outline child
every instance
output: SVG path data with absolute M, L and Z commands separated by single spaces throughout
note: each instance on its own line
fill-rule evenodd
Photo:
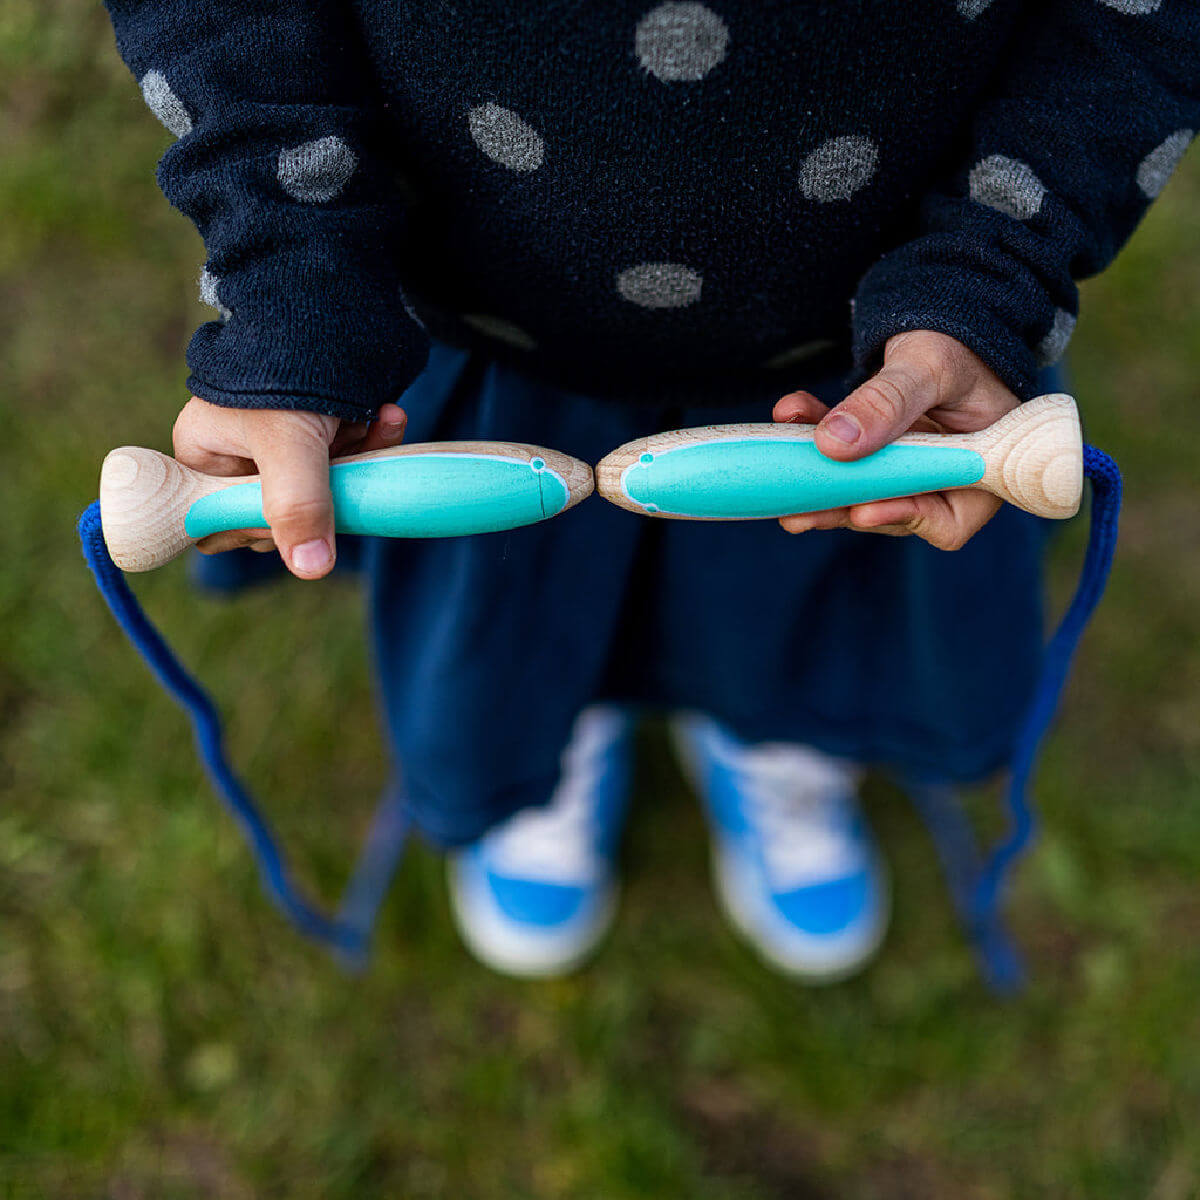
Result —
M 620 443 L 665 428 L 738 420 L 819 421 L 818 447 L 833 459 L 860 459 L 911 427 L 974 431 L 1053 383 L 1041 372 L 1061 356 L 1076 322 L 1076 279 L 1104 268 L 1163 186 L 1200 123 L 1200 11 L 1169 0 L 813 0 L 604 0 L 601 4 L 299 0 L 107 0 L 120 47 L 150 107 L 177 139 L 159 165 L 166 196 L 197 223 L 208 250 L 200 294 L 219 314 L 190 343 L 191 399 L 174 426 L 177 457 L 209 473 L 261 472 L 269 529 L 211 538 L 206 550 L 275 545 L 295 576 L 320 579 L 335 561 L 327 457 L 411 439 L 492 438 L 540 443 L 594 462 Z M 1005 762 L 1038 665 L 1042 523 L 971 490 L 783 519 L 774 523 L 649 522 L 594 500 L 545 525 L 474 539 L 368 544 L 375 654 L 391 741 L 411 815 L 428 835 L 450 846 L 453 906 L 467 942 L 484 961 L 516 974 L 558 974 L 589 954 L 613 917 L 613 858 L 627 791 L 631 715 L 647 707 L 676 712 L 679 744 L 712 820 L 718 892 L 733 921 L 769 961 L 808 980 L 839 978 L 867 961 L 885 931 L 888 888 L 881 858 L 855 804 L 856 763 L 877 762 L 936 781 L 980 778 Z

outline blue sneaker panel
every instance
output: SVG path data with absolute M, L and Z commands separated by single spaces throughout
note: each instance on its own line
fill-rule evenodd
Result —
M 582 915 L 586 904 L 595 889 L 509 877 L 487 870 L 485 876 L 489 889 L 500 911 L 508 918 L 523 925 L 553 928 L 568 924 Z
M 875 902 L 873 880 L 870 872 L 865 870 L 853 875 L 787 892 L 772 894 L 771 900 L 782 916 L 793 926 L 805 933 L 814 936 L 841 934 L 873 913 Z

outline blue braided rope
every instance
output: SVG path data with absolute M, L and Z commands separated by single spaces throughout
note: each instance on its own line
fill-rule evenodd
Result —
M 1010 830 L 984 860 L 952 787 L 924 780 L 907 779 L 906 786 L 934 839 L 951 892 L 973 940 L 986 981 L 999 993 L 1012 993 L 1024 982 L 1024 971 L 1019 953 L 1002 920 L 1001 901 L 1014 865 L 1033 838 L 1037 822 L 1027 794 L 1038 752 L 1059 703 L 1079 641 L 1105 589 L 1116 548 L 1122 489 L 1121 474 L 1112 458 L 1091 446 L 1084 446 L 1084 472 L 1091 483 L 1091 512 L 1088 544 L 1075 593 L 1057 629 L 1044 650 L 1040 672 L 1032 701 L 1014 743 L 1006 802 Z
M 104 542 L 98 501 L 90 504 L 77 523 L 84 557 L 113 616 L 167 693 L 182 707 L 192 727 L 197 753 L 219 798 L 241 829 L 256 862 L 265 892 L 300 932 L 335 952 L 348 966 L 359 967 L 365 963 L 374 921 L 405 843 L 407 825 L 398 793 L 386 793 L 379 805 L 339 914 L 331 917 L 309 901 L 294 881 L 277 836 L 228 762 L 221 719 L 209 695 L 181 663 L 142 610 L 121 571 L 114 565 Z

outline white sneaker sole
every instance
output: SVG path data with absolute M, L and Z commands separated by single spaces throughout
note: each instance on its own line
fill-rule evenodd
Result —
M 792 978 L 812 986 L 837 984 L 855 975 L 875 957 L 886 936 L 890 918 L 890 890 L 882 864 L 876 864 L 876 877 L 880 882 L 880 904 L 868 923 L 850 932 L 828 938 L 802 934 L 799 930 L 788 929 L 785 936 L 764 932 L 772 922 L 770 914 L 763 914 L 750 899 L 751 888 L 738 880 L 733 857 L 714 843 L 711 863 L 714 888 L 719 906 L 731 925 L 769 965 Z
M 461 938 L 474 957 L 493 970 L 516 978 L 545 979 L 566 975 L 578 969 L 594 953 L 613 924 L 617 906 L 617 888 L 611 885 L 605 889 L 593 913 L 586 919 L 556 932 L 523 930 L 498 910 L 493 899 L 467 877 L 452 855 L 446 860 L 452 914 Z

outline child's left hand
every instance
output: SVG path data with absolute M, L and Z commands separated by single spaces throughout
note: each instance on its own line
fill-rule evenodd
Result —
M 961 433 L 983 429 L 1017 406 L 1020 401 L 970 349 L 947 335 L 926 330 L 897 334 L 886 343 L 883 368 L 832 410 L 806 391 L 787 394 L 774 405 L 773 420 L 788 423 L 818 423 L 817 448 L 830 459 L 849 461 L 871 454 L 909 430 Z M 998 510 L 1002 501 L 978 489 L 958 489 L 780 518 L 783 529 L 793 533 L 843 527 L 898 536 L 914 534 L 943 550 L 960 549 Z

